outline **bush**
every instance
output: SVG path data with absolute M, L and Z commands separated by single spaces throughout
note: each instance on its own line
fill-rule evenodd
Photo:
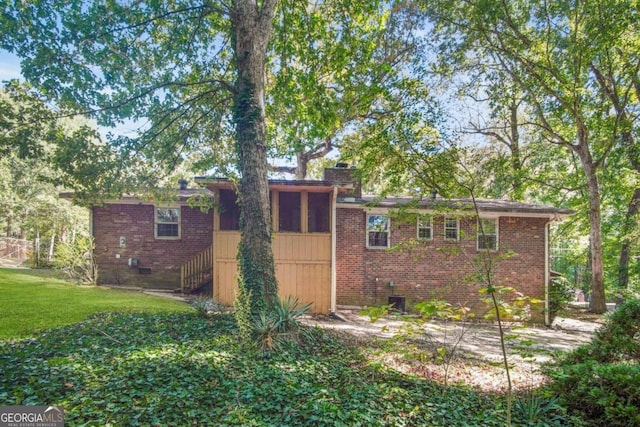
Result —
M 581 414 L 588 425 L 599 426 L 621 426 L 640 425 L 640 348 L 640 300 L 630 300 L 622 305 L 610 315 L 605 325 L 597 331 L 591 343 L 577 349 L 560 360 L 555 368 L 548 373 L 553 382 L 549 386 L 551 391 L 558 394 L 562 403 L 572 412 Z
M 551 285 L 549 291 L 549 312 L 553 318 L 561 310 L 567 307 L 567 304 L 573 300 L 575 296 L 575 292 L 573 286 L 565 277 L 560 276 L 551 278 Z
M 56 268 L 65 272 L 71 279 L 83 284 L 97 284 L 98 276 L 98 269 L 93 255 L 94 245 L 93 237 L 88 237 L 78 236 L 72 243 L 63 243 L 58 246 L 54 260 L 54 264 Z
M 584 363 L 564 366 L 550 375 L 554 381 L 549 388 L 559 394 L 562 404 L 571 412 L 581 414 L 587 425 L 598 426 L 625 426 L 640 425 L 640 365 L 627 363 L 617 364 L 601 364 L 592 360 Z

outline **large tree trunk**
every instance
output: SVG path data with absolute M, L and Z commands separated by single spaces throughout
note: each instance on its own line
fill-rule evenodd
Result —
M 275 5 L 275 0 L 264 0 L 259 7 L 254 0 L 235 0 L 232 9 L 232 19 L 234 44 L 237 73 L 234 113 L 234 118 L 236 129 L 236 147 L 241 175 L 239 194 L 241 210 L 241 240 L 239 250 L 239 263 L 242 280 L 241 285 L 251 292 L 251 311 L 255 314 L 272 304 L 277 296 L 277 286 L 271 242 L 271 222 L 268 180 L 267 146 L 265 133 L 265 59 L 272 23 Z
M 624 97 L 620 97 L 615 84 L 616 78 L 609 74 L 603 73 L 603 70 L 595 64 L 591 64 L 591 68 L 604 94 L 610 99 L 617 114 L 617 119 L 622 125 L 622 130 L 620 134 L 620 140 L 626 151 L 630 164 L 635 171 L 640 172 L 640 145 L 636 143 L 634 136 L 631 130 L 633 127 L 633 120 L 627 112 L 627 108 L 631 108 L 636 104 L 629 103 L 628 98 Z M 634 220 L 640 209 L 640 188 L 636 188 L 628 205 L 621 235 L 622 242 L 618 267 L 618 286 L 621 288 L 627 288 L 629 278 L 628 273 L 631 249 L 631 245 L 628 239 L 628 234 L 634 229 Z M 637 74 L 637 70 L 634 66 L 630 72 L 633 77 L 635 93 L 640 97 L 640 81 L 636 79 Z M 631 117 L 635 117 L 632 113 Z
M 627 288 L 629 279 L 629 265 L 631 249 L 631 243 L 628 238 L 628 235 L 633 227 L 635 218 L 640 210 L 640 188 L 636 188 L 634 192 L 628 207 L 623 227 L 622 238 L 622 244 L 620 254 L 618 270 L 618 286 L 621 288 Z
M 589 200 L 590 245 L 591 269 L 591 293 L 589 311 L 596 313 L 603 313 L 607 311 L 606 304 L 604 282 L 603 257 L 601 223 L 601 204 L 598 180 L 596 166 L 593 161 L 588 144 L 586 141 L 587 135 L 586 131 L 580 132 L 580 144 L 572 147 L 580 159 L 585 175 L 587 182 L 587 189 Z

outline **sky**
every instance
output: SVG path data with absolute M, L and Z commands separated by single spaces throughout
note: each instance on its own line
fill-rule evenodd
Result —
M 18 57 L 7 51 L 0 49 L 0 81 L 4 81 L 12 79 L 16 79 L 21 78 L 20 66 L 20 62 Z
M 11 79 L 18 79 L 23 80 L 21 73 L 20 61 L 17 56 L 5 50 L 0 49 L 0 87 L 3 81 L 7 81 Z M 110 132 L 119 135 L 124 135 L 131 136 L 137 132 L 138 126 L 131 121 L 126 121 L 115 129 L 109 128 L 99 127 L 99 131 L 102 135 L 103 139 L 106 139 L 106 135 Z

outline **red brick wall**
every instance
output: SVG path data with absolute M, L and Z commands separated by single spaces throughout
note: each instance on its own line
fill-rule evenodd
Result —
M 365 229 L 366 212 L 362 210 L 339 208 L 337 214 L 337 305 L 377 305 L 386 304 L 392 292 L 388 282 L 395 282 L 394 294 L 406 296 L 408 309 L 421 300 L 434 298 L 445 299 L 451 303 L 474 307 L 481 311 L 484 305 L 480 303 L 479 290 L 483 285 L 475 276 L 473 262 L 478 262 L 482 253 L 476 250 L 476 220 L 471 218 L 461 219 L 461 240 L 457 242 L 444 241 L 443 216 L 435 216 L 433 220 L 433 241 L 421 241 L 416 247 L 400 249 L 367 249 Z M 544 245 L 545 219 L 536 218 L 502 217 L 499 221 L 499 252 L 492 252 L 495 268 L 495 280 L 498 285 L 513 286 L 526 295 L 544 299 Z M 416 239 L 416 222 L 403 223 L 398 219 L 391 218 L 390 237 L 392 246 Z
M 181 238 L 176 240 L 154 239 L 154 205 L 109 204 L 102 207 L 93 207 L 93 230 L 95 241 L 95 251 L 99 272 L 99 283 L 104 283 L 153 288 L 180 288 L 180 265 L 212 244 L 213 210 L 206 213 L 185 206 L 181 207 Z M 140 274 L 139 269 L 128 267 L 128 258 L 138 258 L 140 267 L 151 267 L 151 274 Z M 126 238 L 126 247 L 121 248 L 119 244 L 121 236 Z

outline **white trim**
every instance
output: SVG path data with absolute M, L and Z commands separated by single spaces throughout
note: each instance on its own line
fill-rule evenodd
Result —
M 117 204 L 126 205 L 147 205 L 160 206 L 164 207 L 163 203 L 173 206 L 188 206 L 189 204 L 185 201 L 178 200 L 160 201 L 161 200 L 155 201 L 143 200 L 135 198 L 125 198 L 127 199 L 107 200 L 103 201 L 102 205 L 98 205 L 94 207 L 101 207 L 105 205 L 119 205 Z M 156 204 L 160 202 L 162 204 Z
M 518 212 L 510 211 L 486 211 L 480 210 L 480 215 L 487 218 L 491 217 L 542 218 L 546 218 L 552 220 L 561 220 L 570 217 L 572 214 L 552 213 Z M 449 211 L 441 209 L 436 210 L 430 209 L 419 209 L 412 208 L 404 211 L 411 213 L 416 213 L 428 215 L 441 215 L 454 214 L 464 217 L 468 216 L 471 217 L 476 216 L 475 212 L 471 210 L 451 210 Z M 347 203 L 337 203 L 336 207 L 340 209 L 360 209 L 368 212 L 384 214 L 401 208 L 397 207 L 368 207 L 361 204 Z
M 336 204 L 338 189 L 336 185 L 333 188 L 332 200 L 331 223 L 331 280 L 330 303 L 330 313 L 336 313 L 337 283 L 337 268 L 336 264 L 337 258 L 337 211 Z
M 489 217 L 481 216 L 477 218 L 476 225 L 476 249 L 478 252 L 483 251 L 487 251 L 496 252 L 500 249 L 499 242 L 499 217 L 493 218 L 495 217 Z M 479 248 L 480 238 L 480 220 L 491 220 L 495 221 L 495 234 L 496 242 L 494 248 Z M 484 229 L 483 231 L 485 236 L 488 235 Z
M 154 238 L 158 240 L 177 240 L 181 239 L 181 231 L 182 215 L 181 206 L 173 206 L 153 205 L 154 211 L 153 213 L 154 217 Z M 159 222 L 157 213 L 159 209 L 170 209 L 177 210 L 178 218 L 178 222 Z M 177 224 L 178 228 L 178 236 L 158 236 L 158 224 Z
M 459 218 L 448 216 L 444 216 L 443 219 L 443 237 L 445 241 L 459 241 L 460 239 L 460 222 Z M 447 219 L 452 219 L 456 221 L 456 239 L 447 238 Z M 448 228 L 451 229 L 451 227 Z
M 388 214 L 374 213 L 366 213 L 365 229 L 366 247 L 368 249 L 380 249 L 385 250 L 390 247 L 390 234 L 391 228 L 390 217 Z M 386 231 L 387 237 L 386 242 L 386 246 L 371 246 L 369 243 L 369 218 L 373 216 L 382 216 L 386 217 Z
M 434 239 L 434 238 L 433 215 L 423 215 L 419 214 L 416 219 L 416 236 L 417 240 L 426 241 L 430 241 Z M 420 229 L 430 228 L 430 237 L 428 238 L 420 237 Z M 429 227 L 420 227 L 421 219 L 428 219 L 429 223 Z

